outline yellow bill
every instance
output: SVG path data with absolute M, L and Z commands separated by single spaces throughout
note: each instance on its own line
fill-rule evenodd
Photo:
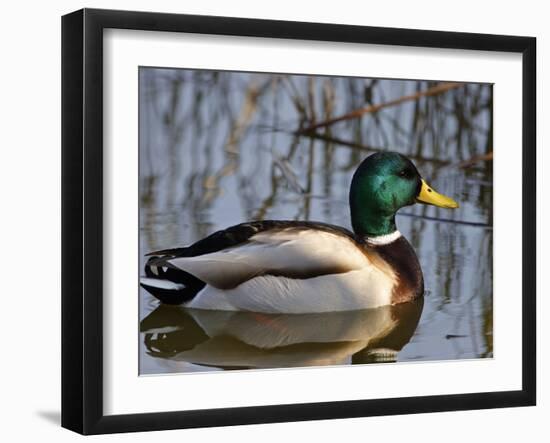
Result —
M 429 186 L 423 178 L 420 192 L 416 199 L 418 203 L 428 204 L 440 207 L 447 208 L 458 208 L 459 204 L 451 198 L 444 195 L 438 193 Z

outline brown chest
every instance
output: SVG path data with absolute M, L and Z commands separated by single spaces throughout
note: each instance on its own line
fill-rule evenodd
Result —
M 415 252 L 411 245 L 405 238 L 401 236 L 390 244 L 370 246 L 368 250 L 376 255 L 378 260 L 382 261 L 391 269 L 394 274 L 396 282 L 392 292 L 392 304 L 396 304 L 406 302 L 421 297 L 424 292 L 424 284 L 422 271 Z

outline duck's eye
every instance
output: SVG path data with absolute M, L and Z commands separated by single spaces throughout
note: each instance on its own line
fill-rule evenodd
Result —
M 405 178 L 407 178 L 411 176 L 412 175 L 410 170 L 408 169 L 404 169 L 399 172 L 399 176 Z

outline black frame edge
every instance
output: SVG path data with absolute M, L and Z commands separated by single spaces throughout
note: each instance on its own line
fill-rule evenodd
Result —
M 83 188 L 84 212 L 84 269 L 83 280 L 84 302 L 84 335 L 83 346 L 84 374 L 83 387 L 84 397 L 83 434 L 92 434 L 103 416 L 103 28 L 100 22 L 95 20 L 89 9 L 83 9 L 84 25 L 84 88 L 83 92 L 84 102 L 84 128 L 83 132 L 84 170 Z
M 62 385 L 61 400 L 62 406 L 61 425 L 76 432 L 83 433 L 83 412 L 84 408 L 83 385 L 83 320 L 83 257 L 84 251 L 82 246 L 83 230 L 83 204 L 82 197 L 83 161 L 82 148 L 84 116 L 83 111 L 84 104 L 83 99 L 83 40 L 83 11 L 78 11 L 62 17 L 62 135 L 62 313 Z
M 312 420 L 525 406 L 536 405 L 536 266 L 536 131 L 536 38 L 525 37 L 310 23 L 267 20 L 92 9 L 84 9 L 64 16 L 62 22 L 62 287 L 62 426 L 83 434 L 95 434 Z M 103 60 L 102 33 L 105 28 L 132 29 L 213 34 L 429 47 L 515 52 L 523 55 L 523 310 L 523 384 L 521 390 L 514 391 L 400 398 L 265 406 L 107 416 L 103 416 L 102 293 L 102 155 L 102 89 Z
M 331 41 L 353 43 L 364 43 L 382 45 L 414 46 L 427 48 L 466 49 L 488 51 L 522 52 L 533 38 L 532 37 L 445 31 L 367 26 L 359 25 L 324 23 L 218 16 L 101 9 L 85 8 L 86 15 L 89 20 L 100 23 L 102 28 L 132 29 L 171 32 L 182 32 L 182 28 L 190 33 L 300 40 Z
M 368 417 L 455 411 L 490 409 L 533 405 L 530 396 L 524 391 L 497 392 L 397 398 L 298 404 L 276 405 L 253 407 L 226 408 L 191 411 L 177 411 L 109 416 L 102 417 L 90 430 L 90 434 L 104 434 L 130 432 L 141 432 L 209 427 L 215 427 L 303 421 Z
M 536 315 L 537 291 L 536 268 L 537 264 L 536 243 L 537 232 L 536 205 L 536 109 L 536 38 L 528 38 L 522 53 L 522 166 L 522 225 L 522 254 L 523 258 L 522 271 L 522 380 L 523 390 L 529 398 L 529 405 L 536 405 Z

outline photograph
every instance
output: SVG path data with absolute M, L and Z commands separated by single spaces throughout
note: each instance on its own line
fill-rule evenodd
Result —
M 371 436 L 386 438 L 388 428 L 407 438 L 411 426 L 393 426 L 412 419 L 436 437 L 446 434 L 460 416 L 469 416 L 487 439 L 515 432 L 500 425 L 518 422 L 505 410 L 514 408 L 535 430 L 539 407 L 537 311 L 539 289 L 537 256 L 544 252 L 539 237 L 541 163 L 537 161 L 537 78 L 539 46 L 535 29 L 519 24 L 515 35 L 492 19 L 495 10 L 485 9 L 482 21 L 460 11 L 436 26 L 422 14 L 398 24 L 370 16 L 355 23 L 307 7 L 299 14 L 264 16 L 230 6 L 230 10 L 162 11 L 84 8 L 63 14 L 61 22 L 61 275 L 61 312 L 47 318 L 61 318 L 61 427 L 83 435 L 210 428 L 260 427 L 280 423 L 295 437 L 296 426 L 327 436 L 360 435 L 366 422 Z M 38 214 L 41 200 L 25 198 L 23 202 Z
M 328 76 L 299 73 L 245 72 L 148 66 L 139 66 L 139 271 L 135 296 L 139 298 L 139 374 L 145 376 L 238 370 L 257 370 L 493 358 L 493 85 L 489 83 L 455 82 L 442 79 L 404 79 Z

